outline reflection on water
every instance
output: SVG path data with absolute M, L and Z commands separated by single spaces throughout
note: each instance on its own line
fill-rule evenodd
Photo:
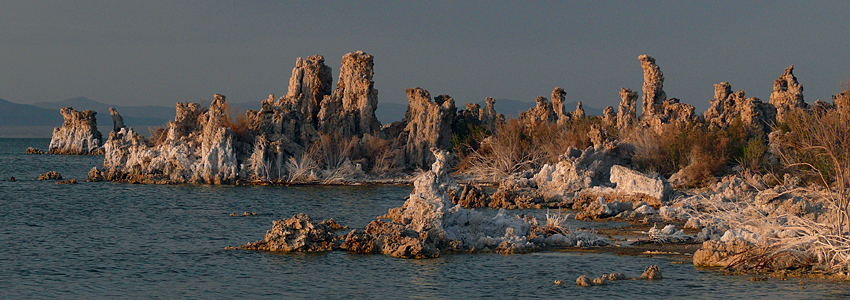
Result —
M 425 260 L 408 260 L 379 255 L 364 255 L 341 252 L 317 253 L 273 253 L 223 249 L 261 239 L 272 221 L 305 212 L 317 219 L 332 218 L 352 228 L 362 227 L 392 207 L 401 206 L 411 186 L 309 187 L 162 186 L 83 182 L 90 167 L 102 165 L 102 156 L 24 155 L 27 146 L 45 148 L 49 140 L 28 140 L 0 139 L 0 239 L 6 245 L 0 253 L 0 298 L 296 298 L 595 298 L 599 299 L 618 298 L 643 299 L 671 298 L 771 298 L 776 299 L 847 298 L 850 294 L 850 284 L 802 280 L 750 282 L 747 276 L 723 276 L 712 270 L 702 270 L 686 264 L 671 264 L 667 259 L 553 251 L 518 255 L 479 254 L 473 255 L 460 254 Z M 597 287 L 580 288 L 572 284 L 577 276 L 621 272 L 635 278 L 648 264 L 660 265 L 664 279 L 656 282 L 624 281 Z M 57 170 L 66 178 L 77 178 L 80 185 L 63 185 L 32 179 L 49 170 Z M 512 214 L 527 213 L 542 219 L 546 211 L 508 211 Z M 257 216 L 229 217 L 229 213 L 256 212 Z M 575 221 L 571 226 L 583 227 L 589 224 Z M 565 285 L 554 285 L 553 280 L 563 280 Z M 10 176 L 19 178 L 18 182 L 8 182 Z M 481 210 L 490 216 L 497 211 Z

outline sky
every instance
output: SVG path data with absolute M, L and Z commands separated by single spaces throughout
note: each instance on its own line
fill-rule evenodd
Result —
M 374 79 L 380 102 L 406 103 L 405 88 L 422 87 L 434 95 L 451 95 L 459 106 L 489 97 L 532 102 L 538 95 L 549 97 L 553 88 L 563 87 L 569 100 L 593 107 L 618 106 L 620 87 L 640 91 L 643 79 L 638 56 L 644 53 L 654 57 L 665 75 L 665 93 L 704 112 L 713 96 L 713 84 L 726 80 L 734 89 L 767 101 L 774 81 L 792 63 L 807 101 L 830 100 L 850 75 L 850 23 L 843 19 L 850 11 L 850 1 L 745 1 L 736 4 L 699 1 L 349 1 L 3 1 L 0 13 L 0 98 L 19 103 L 57 101 L 80 96 L 115 105 L 172 105 L 176 102 L 210 101 L 214 93 L 226 94 L 228 102 L 259 102 L 270 95 L 284 96 L 296 58 L 322 54 L 333 71 L 335 86 L 343 54 L 361 50 L 374 56 Z

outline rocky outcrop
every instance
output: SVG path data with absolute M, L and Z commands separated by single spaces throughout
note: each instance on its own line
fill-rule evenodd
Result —
M 246 249 L 277 251 L 321 251 L 337 248 L 358 253 L 379 253 L 406 258 L 425 258 L 436 257 L 444 253 L 485 251 L 506 254 L 527 252 L 545 245 L 570 246 L 591 246 L 608 244 L 607 240 L 596 235 L 578 231 L 567 233 L 561 229 L 561 224 L 546 224 L 547 229 L 537 225 L 537 221 L 533 218 L 509 216 L 500 211 L 495 217 L 489 218 L 479 212 L 465 209 L 458 205 L 453 206 L 451 194 L 459 188 L 448 173 L 451 156 L 447 151 L 431 148 L 436 159 L 429 172 L 422 173 L 414 182 L 414 189 L 402 207 L 392 208 L 382 219 L 392 221 L 374 220 L 363 229 L 356 229 L 343 236 L 336 238 L 324 227 L 315 225 L 303 216 L 275 222 L 275 227 L 267 233 L 265 240 L 239 247 Z
M 403 155 L 405 164 L 411 166 L 427 166 L 435 161 L 430 150 L 433 147 L 444 150 L 449 150 L 451 146 L 452 127 L 456 111 L 454 101 L 451 97 L 444 95 L 438 96 L 432 100 L 428 91 L 417 87 L 413 89 L 406 90 L 409 103 L 407 112 L 403 121 L 405 126 L 402 138 L 406 139 L 403 146 Z
M 565 98 L 566 92 L 562 88 L 558 87 L 553 90 L 551 97 L 552 101 L 552 106 L 556 116 L 558 124 L 561 125 L 569 121 L 572 117 L 570 112 L 568 112 L 565 106 L 566 101 Z
M 332 95 L 324 97 L 320 105 L 320 110 L 318 114 L 318 130 L 325 133 L 338 134 L 343 137 L 347 137 L 370 134 L 375 135 L 380 132 L 381 126 L 375 115 L 378 103 L 378 90 L 374 88 L 373 73 L 373 56 L 360 51 L 343 55 L 338 83 Z
M 632 195 L 645 195 L 658 200 L 662 202 L 666 201 L 671 191 L 671 187 L 662 179 L 649 177 L 641 173 L 619 165 L 613 165 L 610 170 L 610 181 L 616 185 L 616 189 L 619 194 Z
M 62 126 L 54 129 L 51 141 L 47 153 L 54 154 L 87 155 L 100 155 L 104 154 L 102 146 L 103 142 L 101 133 L 97 130 L 96 112 L 91 110 L 81 111 L 77 111 L 70 107 L 66 107 L 59 110 L 64 119 Z
M 759 99 L 754 97 L 746 98 L 744 91 L 732 92 L 730 83 L 722 82 L 714 85 L 715 89 L 715 97 L 710 101 L 711 105 L 704 114 L 704 120 L 711 128 L 727 128 L 734 120 L 739 120 L 752 131 L 768 133 L 776 118 L 776 109 L 773 105 L 763 102 Z
M 490 200 L 490 198 L 479 185 L 475 184 L 466 184 L 461 191 L 460 194 L 455 194 L 458 196 L 452 198 L 453 204 L 459 205 L 464 208 L 481 208 L 488 207 Z
M 557 123 L 558 119 L 558 116 L 553 108 L 553 104 L 549 100 L 542 96 L 538 96 L 536 99 L 536 106 L 526 111 L 519 114 L 519 120 L 526 124 L 536 124 L 540 123 L 545 124 L 550 124 Z
M 617 115 L 617 126 L 620 132 L 624 132 L 632 128 L 637 125 L 637 115 L 636 111 L 638 94 L 630 89 L 622 88 L 619 94 L 621 98 Z
M 109 109 L 111 117 L 113 121 L 113 130 L 111 131 L 118 132 L 122 129 L 126 127 L 124 124 L 123 118 L 115 108 L 111 108 Z
M 612 166 L 626 164 L 630 158 L 630 150 L 624 145 L 617 143 L 610 144 L 597 144 L 582 151 L 571 147 L 560 157 L 560 161 L 553 165 L 544 165 L 538 173 L 534 175 L 533 179 L 539 191 L 547 201 L 553 200 L 558 201 L 572 198 L 574 194 L 582 190 L 597 186 L 609 187 L 614 185 L 610 182 Z
M 59 173 L 55 171 L 49 171 L 47 172 L 42 174 L 36 179 L 39 180 L 62 180 L 63 178 L 60 173 Z
M 33 147 L 29 147 L 26 149 L 26 153 L 29 154 L 44 154 L 46 153 L 42 150 Z
M 110 133 L 110 138 L 105 145 L 106 155 L 104 162 L 105 179 L 114 181 L 131 178 L 181 183 L 188 182 L 215 184 L 227 184 L 236 182 L 240 165 L 237 154 L 244 153 L 244 149 L 237 149 L 236 137 L 231 129 L 227 106 L 223 95 L 216 94 L 208 110 L 195 103 L 183 104 L 177 102 L 175 121 L 169 122 L 160 140 L 150 142 L 131 128 L 126 128 Z
M 582 102 L 578 101 L 576 109 L 572 115 L 575 118 L 584 118 L 585 116 L 585 111 L 583 108 Z
M 319 128 L 319 113 L 321 105 L 321 101 L 332 93 L 332 69 L 324 64 L 324 57 L 320 55 L 311 56 L 306 59 L 298 58 L 289 81 L 289 85 L 285 100 L 287 105 L 297 109 L 303 117 L 303 121 L 311 125 L 315 128 Z
M 660 270 L 658 266 L 656 265 L 651 265 L 650 267 L 649 265 L 638 279 L 653 280 L 659 280 L 663 278 Z
M 496 132 L 497 128 L 506 122 L 505 116 L 496 112 L 495 105 L 495 99 L 489 97 L 485 99 L 485 107 L 480 110 L 479 117 L 481 124 L 491 132 Z
M 848 122 L 850 119 L 850 90 L 845 90 L 837 95 L 832 96 L 834 108 L 838 111 L 844 122 Z
M 803 95 L 803 87 L 797 80 L 793 73 L 794 66 L 790 65 L 778 79 L 774 81 L 773 90 L 770 95 L 770 104 L 776 107 L 777 113 L 776 118 L 778 122 L 783 122 L 786 114 L 795 109 L 808 107 L 804 100 Z
M 617 126 L 617 114 L 612 106 L 608 106 L 603 110 L 603 114 L 602 116 L 604 124 L 608 126 Z
M 663 90 L 664 76 L 660 69 L 655 63 L 655 59 L 647 55 L 640 55 L 639 58 L 644 76 L 642 106 L 642 110 L 641 119 L 647 119 L 654 116 L 662 115 L 664 110 L 664 100 L 666 100 L 666 94 Z
M 291 252 L 317 252 L 333 250 L 336 237 L 333 228 L 323 223 L 315 224 L 310 216 L 302 214 L 298 214 L 288 219 L 273 221 L 273 228 L 267 232 L 263 240 L 240 246 L 238 247 L 242 249 L 266 251 Z
M 223 95 L 216 94 L 208 109 L 196 103 L 178 103 L 174 120 L 154 133 L 149 141 L 130 128 L 123 128 L 110 134 L 103 170 L 99 171 L 105 180 L 134 181 L 150 183 L 179 183 L 186 182 L 216 184 L 230 184 L 242 181 L 274 183 L 292 179 L 290 175 L 304 167 L 294 158 L 300 158 L 310 146 L 325 141 L 344 141 L 359 144 L 376 137 L 381 127 L 374 114 L 377 103 L 377 91 L 373 86 L 373 57 L 361 51 L 344 55 L 337 88 L 331 93 L 331 69 L 324 64 L 324 58 L 318 55 L 296 60 L 287 95 L 276 100 L 273 94 L 261 102 L 259 110 L 248 110 L 243 117 L 232 119 Z M 350 169 L 363 173 L 356 164 L 344 158 Z

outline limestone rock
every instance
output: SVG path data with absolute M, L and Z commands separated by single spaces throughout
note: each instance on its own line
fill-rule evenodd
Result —
M 790 65 L 778 79 L 774 81 L 773 90 L 770 96 L 770 103 L 776 107 L 777 111 L 776 120 L 783 123 L 785 115 L 794 109 L 801 108 L 807 108 L 807 105 L 804 100 L 803 95 L 803 87 L 797 80 L 793 73 L 794 66 Z
M 61 180 L 63 179 L 60 173 L 59 173 L 55 171 L 49 171 L 47 172 L 42 174 L 36 179 L 39 180 Z
M 109 111 L 113 121 L 113 131 L 118 133 L 121 129 L 126 127 L 124 124 L 123 118 L 115 108 L 110 107 Z
M 328 251 L 333 249 L 336 236 L 333 232 L 333 229 L 322 223 L 318 224 L 314 224 L 312 218 L 307 215 L 302 214 L 298 214 L 288 219 L 274 221 L 272 229 L 267 232 L 263 240 L 240 246 L 238 248 L 253 250 L 287 252 L 311 252 Z
M 578 101 L 577 106 L 575 112 L 573 113 L 573 117 L 578 118 L 584 118 L 585 116 L 585 111 L 583 108 L 582 102 Z
M 409 103 L 407 112 L 404 118 L 406 142 L 403 147 L 404 162 L 410 166 L 427 166 L 435 161 L 430 150 L 433 147 L 444 150 L 451 149 L 452 126 L 456 111 L 454 101 L 451 97 L 443 95 L 437 97 L 432 101 L 427 90 L 419 88 L 406 90 Z
M 333 94 L 324 97 L 320 105 L 318 128 L 319 132 L 336 133 L 343 137 L 348 137 L 368 134 L 375 135 L 380 132 L 381 126 L 375 115 L 378 102 L 378 90 L 374 88 L 373 71 L 374 64 L 373 56 L 360 51 L 343 55 L 338 82 Z
M 562 125 L 569 121 L 573 117 L 572 113 L 568 112 L 565 106 L 566 101 L 565 97 L 566 93 L 562 88 L 558 87 L 553 90 L 551 97 L 553 109 L 557 118 L 557 124 Z
M 651 178 L 641 173 L 619 165 L 615 165 L 610 168 L 610 182 L 617 184 L 616 188 L 620 193 L 628 195 L 641 194 L 649 196 L 663 202 L 666 201 L 671 191 L 671 187 L 665 183 L 663 179 Z
M 104 180 L 104 178 L 102 172 L 96 167 L 92 167 L 92 168 L 88 173 L 88 181 L 93 182 L 99 182 Z
M 542 96 L 538 96 L 536 99 L 536 106 L 526 111 L 519 114 L 519 119 L 526 124 L 537 124 L 535 123 L 550 124 L 557 123 L 558 119 L 558 116 L 553 108 L 553 104 L 549 100 Z
M 303 117 L 303 121 L 310 124 L 315 128 L 319 126 L 318 121 L 318 117 L 321 101 L 332 93 L 332 69 L 324 64 L 324 57 L 320 55 L 314 55 L 306 59 L 298 58 L 289 81 L 288 91 L 285 100 L 290 106 L 294 107 L 300 112 Z
M 495 132 L 498 127 L 506 123 L 506 119 L 504 115 L 496 112 L 495 105 L 495 99 L 489 97 L 485 99 L 485 107 L 480 110 L 479 115 L 479 119 L 482 125 L 486 128 L 491 132 Z
M 593 283 L 591 279 L 585 275 L 581 275 L 583 276 L 578 277 L 576 281 L 576 284 L 579 286 L 584 287 L 588 287 L 593 285 Z
M 697 122 L 698 118 L 695 112 L 695 107 L 688 104 L 680 103 L 678 98 L 672 98 L 664 101 L 662 115 L 664 119 L 665 123 L 678 124 L 687 124 Z
M 630 157 L 630 152 L 626 146 L 618 143 L 598 144 L 581 151 L 570 147 L 555 165 L 544 165 L 538 173 L 534 175 L 533 180 L 545 199 L 559 198 L 564 199 L 583 189 L 599 186 L 610 186 L 611 166 L 627 163 Z
M 487 207 L 490 201 L 490 197 L 483 190 L 480 185 L 474 184 L 466 184 L 461 192 L 457 198 L 453 198 L 453 203 L 459 205 L 464 208 L 480 208 Z
M 704 119 L 707 124 L 714 128 L 725 128 L 736 119 L 740 119 L 746 126 L 752 130 L 765 133 L 771 131 L 771 127 L 776 119 L 776 109 L 773 105 L 763 102 L 759 99 L 754 97 L 746 98 L 744 91 L 732 92 L 731 87 L 728 82 L 722 82 L 714 85 L 715 89 L 715 96 L 709 108 L 704 114 Z
M 486 104 L 484 108 L 482 108 L 479 115 L 480 117 L 481 124 L 490 130 L 490 132 L 495 132 L 497 128 L 505 123 L 506 119 L 504 115 L 496 112 L 495 105 L 495 99 L 489 97 L 485 99 Z
M 644 75 L 643 92 L 643 100 L 642 98 L 643 111 L 641 115 L 641 119 L 646 119 L 653 116 L 662 115 L 664 107 L 664 100 L 666 100 L 666 94 L 663 90 L 664 76 L 660 69 L 655 63 L 655 59 L 647 55 L 640 55 L 639 58 Z
M 101 133 L 97 130 L 96 112 L 91 110 L 81 111 L 77 111 L 70 107 L 66 107 L 59 110 L 64 119 L 62 126 L 54 129 L 50 145 L 48 149 L 48 153 L 53 154 L 92 155 L 99 155 L 103 154 L 103 150 L 102 146 L 103 142 Z
M 616 126 L 617 124 L 617 115 L 613 107 L 612 106 L 608 106 L 603 110 L 603 114 L 602 116 L 604 124 L 610 126 Z
M 617 127 L 622 132 L 634 127 L 637 123 L 637 114 L 636 114 L 638 94 L 630 89 L 621 88 L 620 95 L 621 99 L 617 116 Z
M 26 149 L 26 153 L 29 154 L 44 154 L 46 153 L 42 150 L 33 147 L 29 147 Z
M 839 113 L 844 120 L 850 120 L 850 90 L 845 90 L 837 95 L 832 96 L 834 108 L 839 111 Z
M 144 137 L 139 135 L 131 128 L 126 128 L 110 133 L 110 137 L 105 146 L 106 156 L 103 161 L 107 180 L 120 180 L 132 176 L 149 179 L 166 180 L 170 182 L 191 182 L 217 184 L 234 183 L 237 178 L 239 167 L 237 160 L 236 138 L 231 130 L 227 106 L 223 95 L 216 94 L 208 111 L 193 103 L 177 103 L 175 120 L 168 123 L 168 129 L 162 133 L 158 141 L 147 141 Z
M 639 279 L 652 280 L 659 280 L 663 278 L 660 270 L 657 265 L 649 265 L 645 270 L 639 278 Z

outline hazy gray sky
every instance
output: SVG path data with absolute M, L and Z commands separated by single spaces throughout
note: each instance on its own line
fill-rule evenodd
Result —
M 486 97 L 531 101 L 540 94 L 548 97 L 554 87 L 564 87 L 569 100 L 596 107 L 617 106 L 620 86 L 640 90 L 643 76 L 637 57 L 641 54 L 653 55 L 664 72 L 666 94 L 696 106 L 701 113 L 713 96 L 713 84 L 728 80 L 733 88 L 767 101 L 773 82 L 790 63 L 795 65 L 795 74 L 804 86 L 806 101 L 830 100 L 850 74 L 850 22 L 845 18 L 850 12 L 849 1 L 746 1 L 740 4 L 709 4 L 705 1 L 631 2 L 599 1 L 576 2 L 414 1 L 326 1 L 286 3 L 282 1 L 3 1 L 0 19 L 0 98 L 19 103 L 54 101 L 80 96 L 107 103 L 123 105 L 172 105 L 176 102 L 210 100 L 215 92 L 225 94 L 229 102 L 261 101 L 273 92 L 278 97 L 286 93 L 288 80 L 296 58 L 322 53 L 333 70 L 335 86 L 342 55 L 359 49 L 375 56 L 375 80 L 380 102 L 406 103 L 404 89 L 420 86 L 435 95 L 448 93 L 459 103 L 482 101 Z

